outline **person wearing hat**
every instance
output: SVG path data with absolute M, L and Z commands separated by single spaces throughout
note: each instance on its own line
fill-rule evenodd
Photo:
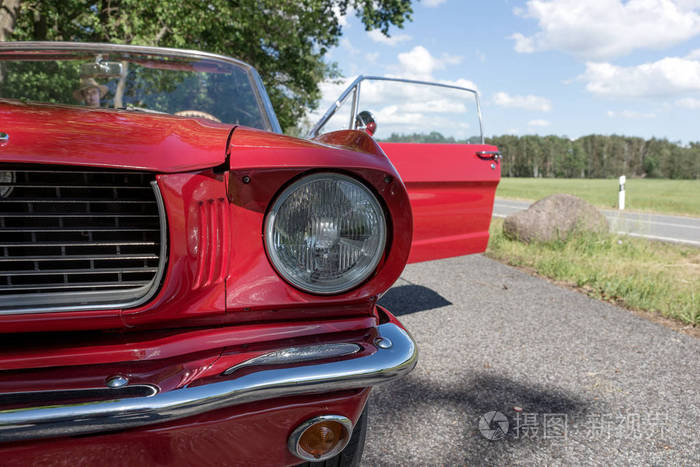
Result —
M 82 78 L 80 87 L 74 91 L 73 95 L 76 100 L 83 103 L 88 106 L 93 107 L 100 107 L 100 100 L 105 96 L 108 91 L 107 86 L 101 85 L 93 78 Z

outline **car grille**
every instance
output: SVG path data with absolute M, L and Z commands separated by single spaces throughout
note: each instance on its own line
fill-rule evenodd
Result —
M 131 307 L 141 304 L 152 296 L 159 285 L 166 258 L 166 226 L 164 210 L 154 175 L 150 173 L 51 167 L 19 167 L 0 166 L 0 314 Z

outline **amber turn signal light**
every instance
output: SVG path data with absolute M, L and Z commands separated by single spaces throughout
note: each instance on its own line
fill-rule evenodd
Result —
M 302 459 L 310 461 L 320 461 L 328 459 L 342 451 L 349 442 L 352 431 L 352 422 L 346 417 L 335 415 L 324 415 L 304 422 L 294 430 L 288 441 L 288 446 L 292 454 Z

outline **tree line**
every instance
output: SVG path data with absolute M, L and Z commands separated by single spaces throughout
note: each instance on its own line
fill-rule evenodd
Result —
M 503 135 L 486 138 L 486 143 L 496 145 L 503 154 L 502 167 L 502 175 L 508 177 L 606 178 L 613 178 L 622 175 L 637 177 L 682 179 L 700 179 L 700 141 L 685 145 L 665 139 L 632 137 L 619 135 L 600 135 L 592 134 L 575 139 L 559 136 L 517 135 Z M 408 135 L 393 134 L 385 141 L 400 142 L 452 143 L 461 142 L 449 137 L 445 137 L 439 133 L 434 132 L 427 135 L 416 134 Z

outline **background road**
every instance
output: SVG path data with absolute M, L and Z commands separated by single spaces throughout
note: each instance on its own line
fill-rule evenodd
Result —
M 417 369 L 406 378 L 375 388 L 369 401 L 370 420 L 363 464 L 369 466 L 381 465 L 566 464 L 637 464 L 700 465 L 700 442 L 697 431 L 700 420 L 700 340 L 643 319 L 627 311 L 552 284 L 479 255 L 409 265 L 400 280 L 379 302 L 396 313 L 418 342 L 420 353 Z M 489 411 L 499 411 L 508 418 L 509 428 L 505 439 L 489 442 L 478 431 L 478 418 Z M 515 426 L 520 415 L 520 430 Z
M 646 238 L 683 243 L 700 246 L 700 218 L 673 216 L 600 209 L 608 220 L 612 231 Z M 496 199 L 493 212 L 495 217 L 505 217 L 511 213 L 526 209 L 532 204 L 531 202 L 506 199 Z

